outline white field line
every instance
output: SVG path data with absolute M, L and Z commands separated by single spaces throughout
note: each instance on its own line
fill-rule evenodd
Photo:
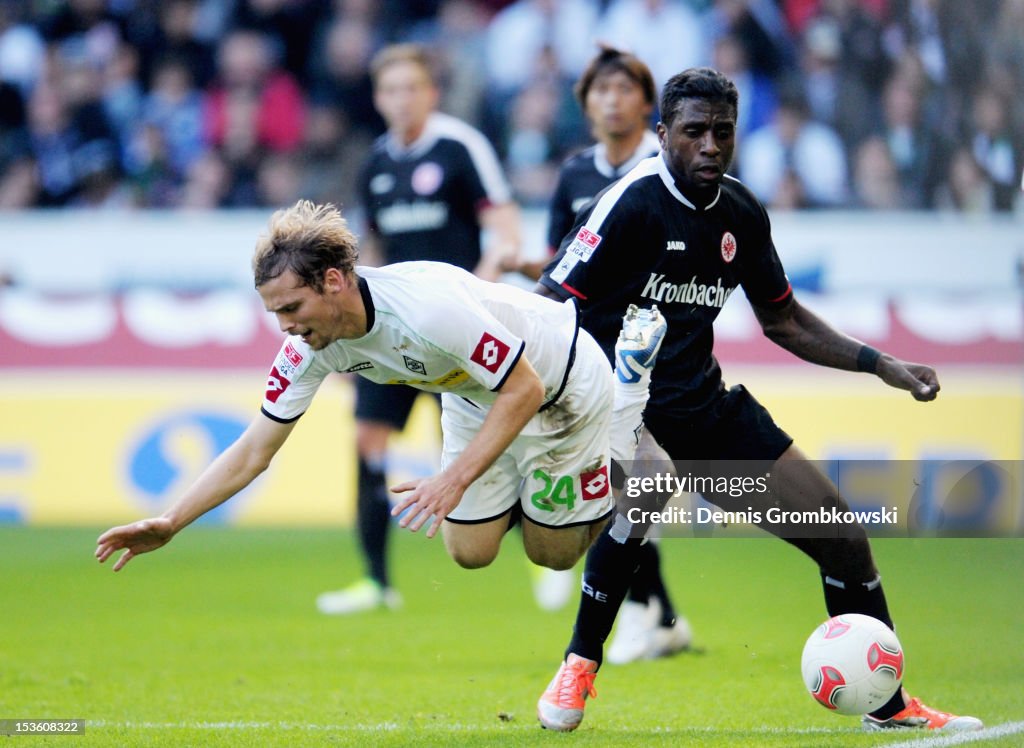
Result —
M 977 731 L 941 734 L 925 738 L 885 744 L 885 748 L 944 748 L 948 746 L 956 746 L 1024 733 L 1024 721 L 1017 721 L 994 726 Z
M 172 722 L 88 720 L 87 728 L 159 730 L 199 729 L 208 730 L 238 730 L 271 729 L 305 732 L 338 732 L 361 733 L 399 730 L 409 726 L 398 722 L 388 722 L 373 724 L 325 724 L 290 722 L 231 721 L 215 722 L 194 721 Z M 923 734 L 911 740 L 884 744 L 886 748 L 943 748 L 990 740 L 1024 733 L 1024 721 L 1006 723 L 974 732 L 942 734 Z M 707 726 L 678 729 L 652 726 L 643 731 L 668 733 L 694 731 L 710 735 L 719 734 L 735 734 L 744 732 L 768 735 L 861 734 L 859 727 L 841 728 L 810 727 L 806 728 L 791 728 L 768 726 L 740 729 L 726 729 Z M 424 731 L 463 732 L 496 729 L 498 724 L 476 725 L 454 723 L 444 726 L 416 725 L 416 729 Z M 618 728 L 599 729 L 602 733 L 635 732 L 637 728 Z M 523 720 L 520 724 L 529 724 L 530 720 Z
M 363 732 L 392 731 L 409 727 L 409 723 L 389 722 L 373 724 L 325 724 L 290 722 L 230 721 L 213 722 L 199 721 L 184 721 L 176 722 L 87 720 L 87 728 L 159 730 L 198 729 L 219 730 L 241 730 L 264 729 L 292 730 L 304 732 Z M 634 732 L 638 729 L 651 732 L 697 732 L 709 734 L 746 732 L 760 734 L 794 735 L 833 734 L 860 734 L 860 728 L 831 728 L 821 727 L 791 728 L 768 726 L 728 729 L 706 726 L 681 728 L 668 728 L 661 725 L 641 728 L 631 727 L 596 728 L 604 732 Z M 462 732 L 478 730 L 489 730 L 500 727 L 497 721 L 486 725 L 455 723 L 447 725 L 429 725 L 417 724 L 416 729 L 426 731 L 443 731 Z M 537 724 L 532 720 L 514 719 L 514 724 Z

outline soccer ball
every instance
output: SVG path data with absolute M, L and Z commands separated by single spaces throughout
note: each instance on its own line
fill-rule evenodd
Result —
M 904 668 L 904 657 L 901 645 L 894 632 L 878 619 L 860 614 L 842 614 L 823 622 L 808 638 L 802 653 L 801 668 L 804 683 L 814 699 L 826 708 L 840 714 L 857 715 L 869 713 L 886 703 L 901 685 Z

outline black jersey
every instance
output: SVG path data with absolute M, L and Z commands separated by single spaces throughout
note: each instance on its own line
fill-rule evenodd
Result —
M 470 270 L 475 268 L 481 257 L 479 211 L 489 205 L 511 201 L 511 194 L 494 150 L 481 133 L 459 120 L 441 113 L 433 113 L 427 121 L 423 134 L 406 149 L 387 133 L 377 140 L 360 176 L 359 191 L 370 229 L 382 241 L 385 263 L 419 260 L 443 261 Z
M 649 409 L 679 416 L 708 404 L 721 385 L 721 371 L 713 355 L 713 323 L 736 286 L 742 286 L 750 301 L 759 305 L 783 304 L 792 292 L 771 238 L 769 218 L 763 206 L 741 182 L 726 176 L 715 199 L 705 209 L 697 209 L 678 189 L 661 155 L 645 159 L 627 175 L 604 191 L 580 216 L 540 281 L 562 297 L 576 296 L 582 309 L 581 325 L 592 334 L 612 361 L 623 314 L 630 302 L 645 307 L 656 303 L 669 324 L 653 374 Z
M 634 153 L 622 164 L 616 167 L 608 161 L 604 144 L 596 144 L 567 159 L 560 169 L 557 185 L 550 202 L 549 213 L 548 246 L 553 252 L 559 248 L 563 239 L 573 226 L 578 212 L 602 190 L 626 174 L 642 160 L 657 153 L 660 149 L 658 138 L 653 132 L 647 131 Z

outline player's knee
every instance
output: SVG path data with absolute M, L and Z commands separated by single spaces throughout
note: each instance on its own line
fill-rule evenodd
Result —
M 450 545 L 448 548 L 449 556 L 461 567 L 467 569 L 476 569 L 485 567 L 491 564 L 497 556 L 497 549 L 484 548 L 454 547 Z
M 453 560 L 461 567 L 465 569 L 476 569 L 483 568 L 489 565 L 495 559 L 492 557 L 470 553 L 469 554 L 461 553 L 452 554 Z
M 557 571 L 564 571 L 572 568 L 582 555 L 585 549 L 581 547 L 565 548 L 528 548 L 526 550 L 528 558 L 535 564 Z

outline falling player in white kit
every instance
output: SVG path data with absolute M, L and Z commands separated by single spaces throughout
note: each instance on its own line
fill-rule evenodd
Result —
M 405 495 L 394 513 L 406 512 L 400 524 L 415 532 L 426 525 L 428 538 L 441 529 L 450 556 L 463 567 L 478 568 L 494 560 L 504 534 L 521 513 L 524 547 L 532 561 L 551 568 L 571 568 L 600 531 L 615 506 L 609 479 L 613 401 L 623 404 L 614 414 L 615 432 L 625 438 L 616 456 L 628 460 L 634 431 L 641 421 L 649 373 L 632 385 L 618 383 L 600 347 L 579 325 L 575 302 L 560 303 L 514 287 L 483 281 L 464 270 L 443 263 L 411 262 L 376 269 L 356 266 L 356 241 L 337 208 L 302 201 L 272 216 L 269 234 L 260 237 L 253 261 L 256 289 L 288 336 L 274 362 L 261 411 L 246 430 L 162 516 L 110 529 L 99 538 L 96 554 L 101 562 L 120 549 L 126 549 L 113 568 L 119 571 L 132 557 L 161 547 L 185 526 L 242 490 L 266 468 L 312 400 L 322 380 L 332 372 L 354 372 L 377 383 L 406 385 L 442 394 L 444 449 L 441 473 L 394 487 Z M 642 364 L 649 369 L 665 329 L 663 320 L 656 332 L 626 342 L 646 350 Z M 622 388 L 631 386 L 638 391 L 623 397 Z

